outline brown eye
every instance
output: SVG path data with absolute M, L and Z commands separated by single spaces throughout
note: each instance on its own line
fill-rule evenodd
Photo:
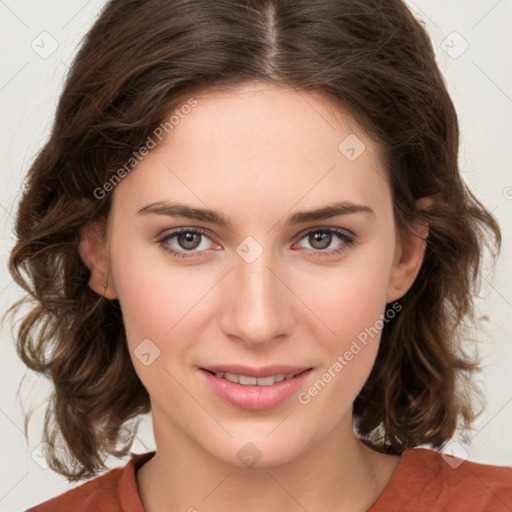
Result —
M 188 250 L 192 250 L 197 248 L 200 244 L 202 236 L 202 234 L 193 232 L 184 232 L 177 235 L 176 239 L 181 248 Z
M 203 230 L 195 228 L 181 228 L 164 235 L 157 241 L 162 248 L 171 255 L 181 258 L 204 256 L 206 252 L 210 249 L 218 247 Z
M 312 247 L 316 249 L 321 250 L 328 248 L 331 243 L 333 237 L 331 233 L 327 232 L 317 232 L 313 233 L 309 233 L 308 240 Z
M 316 228 L 304 234 L 298 245 L 302 249 L 308 249 L 312 257 L 319 257 L 333 255 L 337 254 L 350 247 L 356 245 L 357 238 L 353 233 L 337 228 Z M 300 245 L 306 242 L 308 246 Z

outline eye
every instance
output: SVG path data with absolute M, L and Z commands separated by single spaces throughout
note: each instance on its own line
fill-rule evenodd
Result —
M 196 228 L 180 228 L 174 230 L 158 239 L 157 243 L 172 256 L 184 259 L 189 258 L 199 257 L 201 253 L 213 247 L 215 250 L 221 247 L 212 241 L 204 230 Z M 356 244 L 356 237 L 351 233 L 338 228 L 315 228 L 305 233 L 300 240 L 305 240 L 311 247 L 312 257 L 321 257 L 339 254 L 344 250 Z M 308 249 L 310 248 L 298 245 L 302 249 Z
M 205 240 L 210 240 L 205 231 L 197 228 L 179 228 L 165 235 L 159 239 L 157 241 L 161 247 L 174 256 L 181 258 L 197 257 L 195 255 L 208 249 L 209 245 Z
M 301 240 L 306 240 L 307 244 L 312 248 L 314 257 L 320 257 L 324 255 L 330 255 L 339 254 L 347 248 L 356 245 L 356 239 L 355 235 L 339 228 L 316 228 L 305 233 Z M 308 247 L 298 246 L 302 248 L 308 249 Z

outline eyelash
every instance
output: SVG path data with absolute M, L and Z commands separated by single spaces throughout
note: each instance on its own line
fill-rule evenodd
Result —
M 341 253 L 346 249 L 356 245 L 357 241 L 355 236 L 344 230 L 337 228 L 315 228 L 304 233 L 299 239 L 300 241 L 312 234 L 322 233 L 324 234 L 329 233 L 333 234 L 342 240 L 341 247 L 336 249 L 322 250 L 311 250 L 313 258 L 336 255 Z M 194 258 L 203 251 L 188 252 L 184 251 L 177 251 L 166 245 L 170 240 L 183 233 L 199 234 L 210 239 L 206 231 L 199 228 L 179 228 L 165 235 L 157 240 L 157 243 L 167 252 L 173 256 L 181 259 Z

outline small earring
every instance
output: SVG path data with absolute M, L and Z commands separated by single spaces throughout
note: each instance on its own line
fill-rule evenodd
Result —
M 106 289 L 108 284 L 106 281 L 104 284 L 104 288 Z

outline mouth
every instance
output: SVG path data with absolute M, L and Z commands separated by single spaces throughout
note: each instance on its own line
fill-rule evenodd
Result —
M 234 407 L 246 410 L 259 411 L 276 407 L 287 402 L 306 385 L 313 368 L 309 367 L 276 366 L 261 368 L 253 368 L 235 365 L 200 367 L 199 370 L 208 389 L 216 396 Z
M 292 372 L 287 374 L 281 373 L 264 377 L 258 377 L 227 372 L 214 372 L 203 368 L 203 370 L 217 377 L 239 384 L 246 386 L 270 386 L 283 381 L 292 379 L 306 371 L 310 370 L 311 368 L 302 370 L 295 373 Z

